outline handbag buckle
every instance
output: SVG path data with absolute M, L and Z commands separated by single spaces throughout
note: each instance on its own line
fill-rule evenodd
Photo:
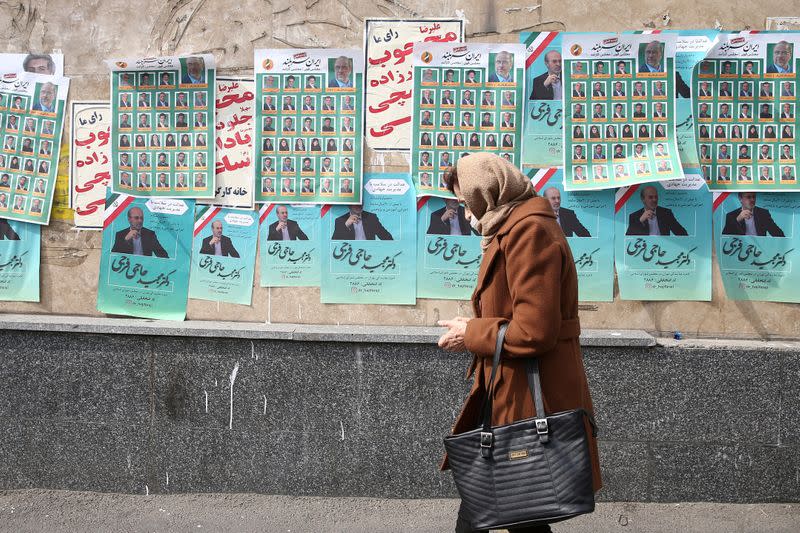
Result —
M 549 431 L 548 424 L 547 420 L 543 418 L 544 419 L 536 419 L 535 423 L 536 425 L 537 433 L 540 435 L 547 435 Z
M 490 432 L 480 432 L 480 444 L 481 448 L 491 448 L 493 443 L 493 434 Z

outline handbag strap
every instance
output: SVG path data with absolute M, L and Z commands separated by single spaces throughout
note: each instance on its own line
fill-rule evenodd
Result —
M 526 359 L 526 367 L 529 386 L 534 403 L 536 412 L 535 424 L 540 438 L 540 442 L 545 443 L 549 442 L 549 430 L 544 406 L 540 376 L 538 358 L 535 357 Z
M 493 358 L 492 368 L 482 409 L 483 426 L 481 433 L 481 455 L 485 458 L 490 457 L 490 452 L 493 442 L 493 435 L 491 429 L 491 419 L 495 380 L 498 368 L 500 364 L 500 358 L 508 323 L 504 323 L 499 326 L 496 338 L 496 346 Z

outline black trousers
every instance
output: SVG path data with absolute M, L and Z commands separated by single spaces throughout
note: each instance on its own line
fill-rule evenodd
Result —
M 488 533 L 488 530 L 474 530 L 470 525 L 469 521 L 466 517 L 462 503 L 459 509 L 455 531 L 455 533 Z M 512 533 L 552 533 L 550 526 L 546 524 L 540 525 L 509 529 L 508 531 Z

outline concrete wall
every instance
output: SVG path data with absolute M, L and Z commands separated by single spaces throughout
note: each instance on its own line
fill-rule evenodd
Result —
M 456 496 L 451 475 L 436 470 L 443 453 L 442 437 L 448 432 L 469 386 L 463 377 L 469 362 L 468 354 L 446 354 L 433 344 L 438 332 L 434 328 L 316 327 L 292 325 L 249 327 L 220 323 L 156 324 L 133 320 L 37 318 L 19 315 L 0 319 L 4 342 L 0 346 L 0 436 L 0 489 L 43 488 L 137 493 L 250 492 L 273 494 L 423 498 Z M 657 501 L 800 502 L 800 343 L 676 343 L 622 330 L 605 334 L 588 331 L 581 338 L 596 411 L 605 486 L 599 498 L 609 501 Z
M 699 9 L 696 1 L 611 0 L 572 2 L 549 0 L 514 2 L 510 0 L 424 2 L 420 0 L 306 0 L 302 2 L 287 0 L 246 0 L 236 3 L 215 0 L 145 0 L 134 5 L 118 0 L 51 0 L 47 2 L 13 0 L 0 3 L 0 31 L 5 36 L 0 51 L 62 50 L 66 56 L 65 73 L 72 78 L 71 98 L 87 100 L 108 97 L 108 72 L 100 61 L 108 57 L 198 52 L 215 53 L 222 74 L 251 75 L 253 49 L 275 47 L 362 47 L 364 18 L 371 16 L 408 17 L 464 15 L 469 41 L 518 42 L 518 31 L 560 30 L 581 31 L 616 31 L 655 28 L 688 28 L 763 29 L 768 16 L 797 14 L 791 2 L 709 0 Z M 582 306 L 582 324 L 596 328 L 630 327 L 668 333 L 677 329 L 689 335 L 763 338 L 796 336 L 795 324 L 800 320 L 800 306 L 774 303 L 731 302 L 724 298 L 719 273 L 715 268 L 713 301 L 705 303 L 620 301 Z M 415 306 L 359 306 L 321 305 L 317 289 L 263 289 L 255 288 L 252 307 L 190 300 L 188 315 L 190 319 L 297 323 L 431 325 L 441 317 L 470 313 L 464 302 L 419 300 Z M 94 232 L 76 232 L 65 223 L 54 223 L 43 232 L 42 301 L 38 304 L 0 304 L 0 312 L 98 316 L 95 306 L 101 236 Z M 407 169 L 404 157 L 378 155 L 366 152 L 367 170 L 401 171 Z

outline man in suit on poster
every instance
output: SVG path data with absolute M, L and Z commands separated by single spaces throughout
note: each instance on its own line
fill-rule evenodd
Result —
M 562 100 L 562 84 L 561 80 L 562 64 L 562 57 L 560 51 L 556 50 L 551 50 L 546 53 L 544 57 L 544 63 L 547 70 L 542 74 L 533 79 L 533 88 L 530 97 L 531 100 Z
M 276 213 L 278 220 L 269 226 L 268 236 L 268 240 L 272 241 L 287 240 L 308 240 L 307 236 L 302 230 L 296 221 L 289 219 L 288 208 L 283 205 L 276 206 Z
M 590 233 L 580 221 L 574 211 L 561 206 L 561 195 L 559 190 L 555 187 L 550 187 L 544 191 L 544 196 L 549 202 L 552 209 L 556 216 L 556 219 L 563 232 L 566 237 L 591 237 Z
M 640 188 L 640 198 L 644 207 L 629 215 L 629 224 L 625 235 L 678 236 L 687 236 L 688 232 L 677 220 L 670 209 L 658 206 L 658 190 L 653 185 Z
M 364 211 L 362 205 L 351 205 L 349 211 L 335 220 L 334 231 L 332 238 L 334 240 L 375 240 L 376 238 L 382 240 L 393 240 L 392 236 L 384 227 L 377 216 L 373 213 Z
M 115 235 L 115 241 L 111 252 L 133 255 L 148 256 L 155 256 L 161 258 L 168 258 L 168 254 L 159 241 L 155 232 L 143 226 L 143 210 L 139 207 L 133 207 L 128 210 L 127 215 L 130 227 L 119 231 Z
M 465 207 L 459 204 L 458 200 L 450 198 L 445 200 L 445 206 L 431 213 L 427 234 L 432 235 L 451 235 L 458 236 L 479 235 L 471 227 L 465 216 Z
M 727 235 L 743 235 L 760 236 L 785 237 L 784 232 L 777 226 L 768 210 L 756 206 L 756 192 L 739 192 L 738 196 L 741 206 L 726 214 L 726 219 L 722 234 Z
M 0 218 L 0 240 L 20 240 L 19 236 L 14 230 L 11 226 L 6 219 Z
M 201 244 L 200 254 L 239 258 L 239 254 L 233 245 L 231 239 L 223 234 L 223 223 L 219 220 L 214 220 L 211 225 L 212 234 L 204 239 Z

